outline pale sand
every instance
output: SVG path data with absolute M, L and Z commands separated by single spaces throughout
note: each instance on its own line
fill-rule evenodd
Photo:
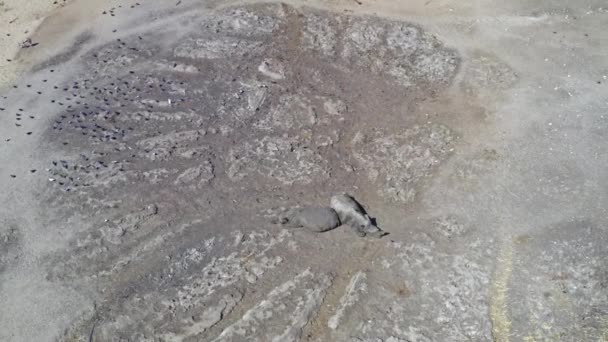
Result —
M 77 34 L 93 25 L 94 20 L 101 16 L 103 9 L 124 3 L 124 1 L 112 0 L 0 0 L 0 22 L 3 26 L 0 32 L 0 89 L 12 84 L 17 78 L 36 64 L 57 53 L 73 42 Z M 34 43 L 38 43 L 37 46 L 23 49 L 20 45 L 29 38 Z
M 3 86 L 13 81 L 23 69 L 22 65 L 16 56 L 19 52 L 21 43 L 27 39 L 38 27 L 51 12 L 66 5 L 63 0 L 57 2 L 57 4 L 52 4 L 56 1 L 44 0 L 29 0 L 25 1 L 15 0 L 0 0 L 0 22 L 2 22 L 3 28 L 0 37 L 0 86 Z

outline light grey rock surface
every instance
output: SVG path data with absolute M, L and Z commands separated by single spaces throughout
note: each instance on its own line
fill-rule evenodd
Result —
M 24 50 L 15 59 L 34 66 L 13 85 L 0 89 L 0 341 L 374 341 L 604 341 L 608 335 L 607 171 L 608 157 L 606 1 L 463 1 L 316 0 L 273 3 L 210 1 L 112 1 L 94 7 L 90 1 L 76 0 L 46 20 L 31 39 L 42 44 Z M 351 194 L 389 235 L 382 239 L 362 239 L 343 228 L 315 234 L 270 224 L 269 218 L 287 208 L 329 205 L 328 199 L 341 191 Z M 87 18 L 85 26 L 69 19 L 75 16 Z

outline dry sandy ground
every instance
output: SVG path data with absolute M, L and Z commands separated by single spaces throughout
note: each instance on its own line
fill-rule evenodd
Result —
M 3 24 L 3 30 L 0 39 L 0 84 L 4 85 L 8 84 L 16 78 L 20 71 L 24 69 L 24 65 L 15 57 L 21 48 L 23 42 L 32 35 L 47 16 L 57 9 L 61 8 L 65 5 L 65 1 L 34 0 L 25 2 L 21 1 L 5 0 L 0 3 L 0 19 Z
M 318 0 L 275 3 L 212 1 L 74 1 L 67 4 L 50 1 L 0 2 L 0 11 L 10 36 L 3 33 L 0 69 L 0 340 L 5 341 L 477 341 L 608 341 L 607 155 L 608 9 L 603 1 L 460 1 Z M 360 238 L 343 227 L 323 234 L 283 229 L 269 222 L 284 207 L 327 204 L 330 196 L 344 190 L 356 196 L 390 235 L 382 239 Z M 29 36 L 38 45 L 22 50 L 18 45 Z

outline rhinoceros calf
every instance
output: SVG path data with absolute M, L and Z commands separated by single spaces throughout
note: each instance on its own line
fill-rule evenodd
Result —
M 300 228 L 302 227 L 315 232 L 324 232 L 336 228 L 341 224 L 337 213 L 332 209 L 328 207 L 319 207 L 312 206 L 308 207 L 296 208 L 290 210 L 284 215 L 280 216 L 274 223 L 280 223 L 289 227 Z

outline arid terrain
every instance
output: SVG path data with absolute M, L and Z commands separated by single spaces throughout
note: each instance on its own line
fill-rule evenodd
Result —
M 0 7 L 2 18 L 30 18 L 4 37 L 0 83 L 0 341 L 343 341 L 364 342 L 483 341 L 608 341 L 608 33 L 608 5 L 603 1 L 460 1 L 320 0 L 275 2 L 193 1 L 108 1 L 78 0 L 30 3 L 32 10 L 10 1 Z M 300 206 L 328 206 L 332 195 L 351 193 L 388 235 L 381 238 L 359 236 L 345 225 L 321 234 L 271 223 L 281 211 Z

